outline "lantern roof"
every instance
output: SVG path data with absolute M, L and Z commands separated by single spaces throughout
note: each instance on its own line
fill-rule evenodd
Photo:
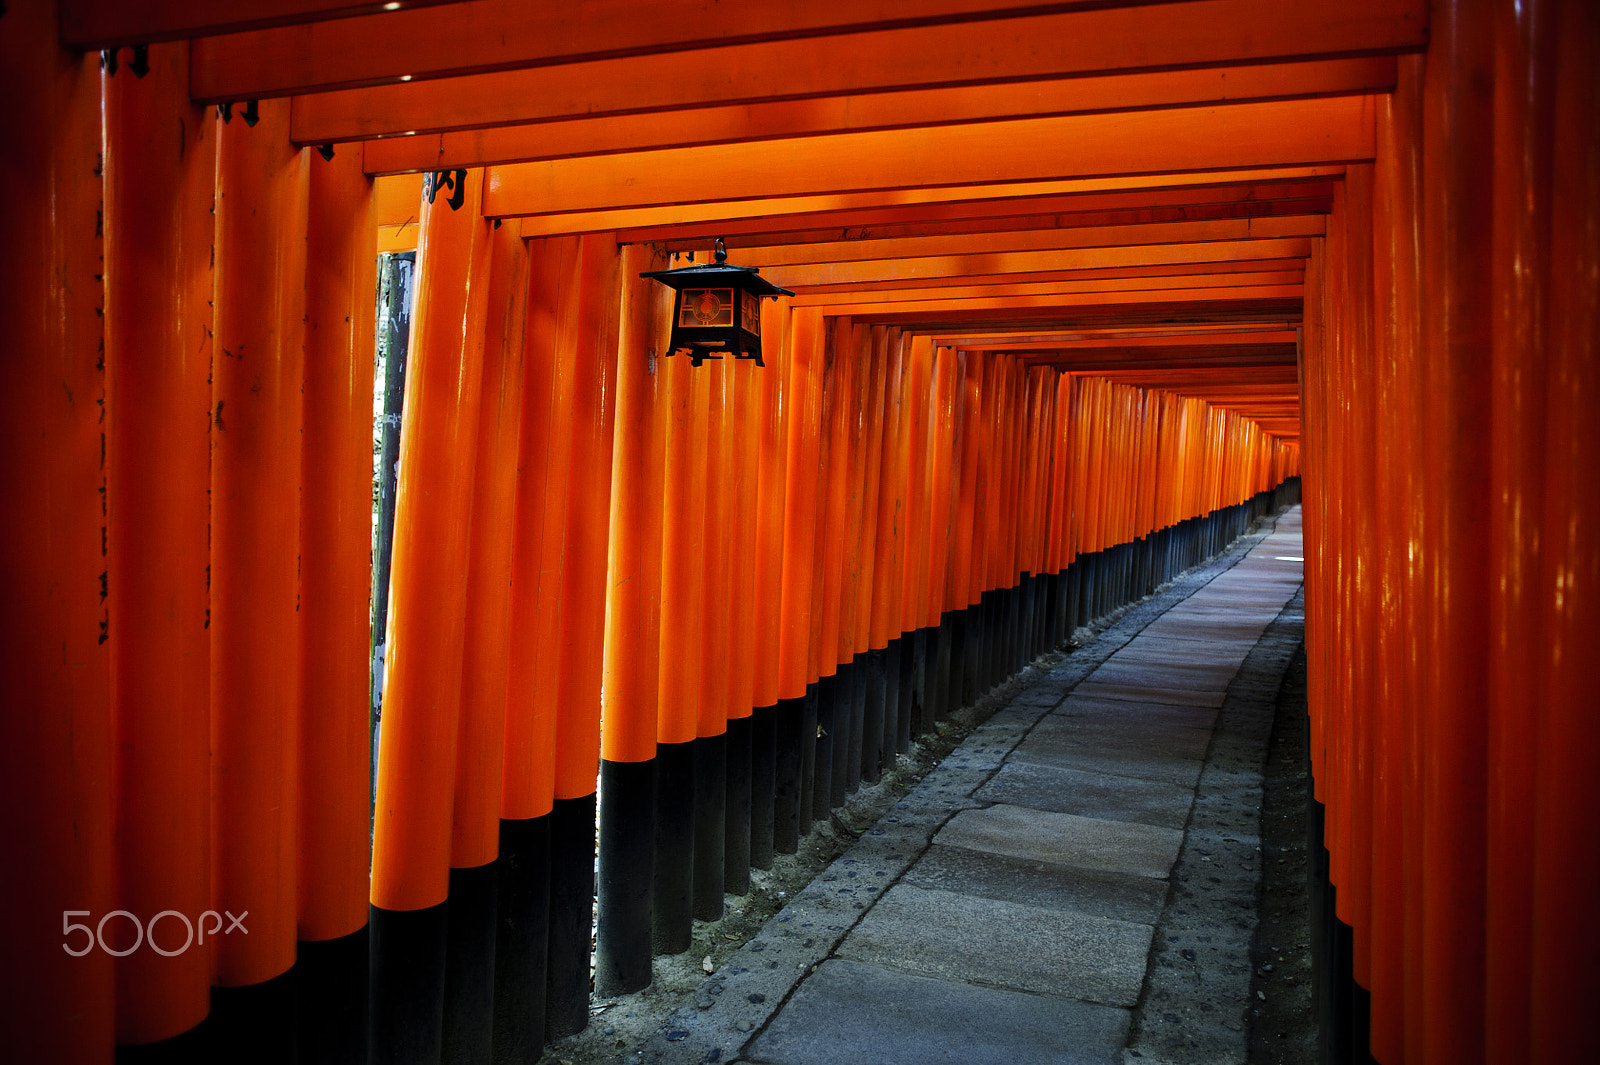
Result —
M 725 262 L 727 253 L 722 238 L 717 239 L 715 252 L 716 262 L 707 264 L 692 264 L 688 266 L 658 271 L 640 272 L 640 277 L 656 279 L 674 289 L 681 290 L 687 287 L 736 287 L 757 296 L 795 295 L 793 291 L 775 285 L 760 277 L 758 268 L 735 265 Z

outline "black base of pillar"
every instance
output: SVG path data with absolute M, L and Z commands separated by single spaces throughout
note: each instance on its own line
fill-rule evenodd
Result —
M 700 920 L 713 921 L 723 917 L 724 900 L 727 743 L 725 734 L 699 737 L 693 744 L 694 804 L 693 915 Z
M 454 1062 L 488 1062 L 492 1059 L 493 997 L 495 958 L 498 861 L 471 868 L 452 868 L 450 874 L 447 908 L 447 945 L 443 1034 L 444 1060 Z
M 115 1056 L 116 1065 L 189 1065 L 196 1062 L 235 1061 L 252 1065 L 297 1065 L 296 1041 L 299 1036 L 296 1012 L 299 982 L 295 966 L 284 974 L 259 984 L 230 988 L 211 988 L 209 1014 L 200 1024 L 180 1035 L 154 1043 L 116 1047 Z M 365 1061 L 367 1033 L 363 1028 L 356 1043 L 354 1061 Z M 363 1001 L 367 995 L 367 988 L 363 982 L 356 989 Z M 365 946 L 365 930 L 359 936 Z M 334 1060 L 326 1057 L 309 1060 Z M 365 1006 L 357 1006 L 358 1015 Z
M 1309 841 L 1309 910 L 1313 972 L 1313 1008 L 1319 1022 L 1319 1065 L 1373 1065 L 1370 1049 L 1371 994 L 1354 979 L 1354 930 L 1337 916 L 1337 889 L 1329 880 L 1329 854 L 1324 845 L 1325 806 L 1312 798 L 1307 818 Z
M 952 712 L 971 703 L 966 694 L 967 636 L 967 610 L 961 609 L 949 612 L 948 616 L 950 627 L 950 655 L 947 685 L 947 705 Z
M 914 731 L 917 706 L 916 682 L 918 676 L 915 633 L 905 633 L 894 642 L 898 656 L 896 713 L 895 718 L 895 753 L 904 753 L 910 750 L 911 737 Z
M 591 976 L 590 964 L 594 902 L 596 796 L 592 793 L 578 798 L 556 799 L 551 815 L 551 872 L 547 1002 L 546 1011 L 547 1038 L 555 1038 L 580 1032 L 588 1025 Z
M 848 665 L 850 730 L 844 765 L 845 771 L 845 792 L 852 794 L 859 789 L 862 770 L 862 751 L 865 739 L 866 666 L 864 653 L 858 653 Z
M 753 868 L 770 869 L 774 860 L 777 730 L 777 705 L 754 708 L 751 718 L 751 761 L 750 863 Z
M 885 747 L 885 712 L 887 689 L 887 649 L 874 649 L 867 652 L 864 669 L 863 728 L 860 770 L 861 779 L 869 783 L 875 783 L 880 779 Z
M 832 786 L 835 740 L 838 729 L 835 718 L 838 711 L 838 678 L 836 674 L 819 678 L 817 685 L 817 713 L 815 735 L 812 745 L 812 803 L 810 807 L 813 820 L 828 821 L 832 807 Z
M 369 911 L 370 943 L 370 1047 L 372 1060 L 380 1065 L 436 1065 L 442 1054 L 447 930 L 447 902 L 420 910 L 398 911 L 372 906 Z M 230 1055 L 220 1060 L 239 1060 Z
M 726 812 L 724 832 L 724 858 L 723 891 L 740 897 L 749 893 L 752 786 L 752 746 L 753 717 L 728 719 L 726 738 Z
M 950 681 L 952 666 L 954 631 L 951 612 L 943 612 L 938 626 L 933 632 L 934 661 L 930 663 L 931 671 L 930 693 L 931 713 L 935 721 L 946 719 L 960 705 L 950 699 Z
M 604 997 L 640 991 L 651 982 L 655 799 L 656 762 L 652 759 L 640 762 L 601 761 L 599 793 L 598 919 L 596 937 L 596 992 Z
M 363 1065 L 367 1060 L 368 997 L 370 936 L 365 926 L 354 933 L 331 940 L 298 943 L 297 960 L 292 972 L 297 1003 L 297 1028 L 298 1062 L 302 1065 Z
M 774 709 L 774 815 L 773 848 L 776 853 L 792 854 L 798 850 L 802 801 L 807 796 L 802 781 L 804 766 L 804 724 L 806 696 L 778 701 Z M 808 825 L 810 807 L 806 807 Z
M 692 937 L 692 914 L 694 835 L 694 766 L 693 741 L 678 743 L 662 743 L 657 746 L 654 889 L 653 894 L 653 945 L 656 954 L 677 954 L 689 949 Z
M 494 1062 L 498 1065 L 534 1065 L 543 1054 L 546 1012 L 548 928 L 550 901 L 550 817 L 500 821 L 496 923 L 493 1031 Z

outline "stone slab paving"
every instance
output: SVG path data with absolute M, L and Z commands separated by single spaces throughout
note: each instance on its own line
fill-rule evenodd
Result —
M 1181 725 L 1193 728 L 1209 729 L 1214 725 L 1218 712 L 1217 708 L 1185 706 L 1163 703 L 1101 698 L 1074 694 L 1063 701 L 1053 712 L 1058 716 L 1080 717 L 1108 720 L 1123 717 L 1156 725 Z
M 1149 924 L 1128 922 L 1071 909 L 1040 906 L 900 884 L 891 888 L 844 940 L 836 955 L 897 971 L 988 987 L 995 987 L 1105 1005 L 1133 1007 L 1140 992 L 1153 929 Z
M 976 799 L 1095 818 L 1127 821 L 1181 830 L 1186 822 L 1192 798 L 1192 789 L 1183 785 L 1123 775 L 1013 761 L 1006 764 L 974 795 Z
M 1237 671 L 1239 663 L 1223 663 L 1173 662 L 1157 665 L 1144 660 L 1125 659 L 1120 653 L 1113 661 L 1095 671 L 1085 683 L 1092 684 L 1109 684 L 1141 688 L 1168 689 L 1192 689 L 1196 691 L 1225 692 Z
M 1148 739 L 1140 739 L 1138 725 L 1123 718 L 1124 728 L 1108 733 L 1104 719 L 1054 717 L 1039 724 L 1038 728 L 1012 753 L 1015 760 L 1038 764 L 1095 771 L 1185 785 L 1192 790 L 1210 738 L 1207 730 L 1151 726 Z M 1085 727 L 1083 721 L 1093 722 L 1095 727 Z
M 747 1060 L 807 1065 L 959 1063 L 963 1065 L 1117 1065 L 1128 1028 L 1128 1011 L 942 980 L 918 977 L 848 960 L 829 960 L 820 966 L 755 1042 Z
M 1160 702 L 1175 705 L 1206 707 L 1220 707 L 1224 700 L 1224 690 L 1197 690 L 1189 688 L 1153 687 L 1121 682 L 1095 682 L 1085 681 L 1074 690 L 1078 694 L 1108 699 L 1119 699 L 1137 702 Z
M 1165 878 L 1175 858 L 1183 836 L 1180 831 L 1125 821 L 1115 821 L 1000 804 L 986 808 L 963 811 L 951 819 L 934 839 L 937 843 L 1034 862 L 1079 866 L 1097 871 Z
M 784 1065 L 861 1062 L 1090 1063 L 1097 1065 L 1235 1065 L 1246 1060 L 1250 940 L 1259 870 L 1260 772 L 1278 683 L 1304 628 L 1300 573 L 1300 514 L 1295 508 L 1130 609 L 990 717 L 706 982 L 708 992 L 628 1061 L 683 1065 L 729 1061 Z
M 1119 920 L 1153 925 L 1165 905 L 1168 886 L 1166 880 L 1134 874 L 1031 861 L 939 843 L 930 847 L 899 883 L 1044 907 L 1096 913 Z

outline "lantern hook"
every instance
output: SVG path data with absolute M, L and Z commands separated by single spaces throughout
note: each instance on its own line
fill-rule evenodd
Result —
M 714 251 L 715 261 L 720 264 L 726 262 L 727 257 L 727 253 L 723 237 L 718 237 L 715 242 Z

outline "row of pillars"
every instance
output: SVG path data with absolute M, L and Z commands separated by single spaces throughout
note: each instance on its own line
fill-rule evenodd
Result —
M 370 182 L 351 153 L 293 149 L 286 101 L 224 116 L 188 103 L 184 44 L 152 45 L 144 63 L 104 69 L 58 50 L 47 4 L 6 12 L 4 140 L 33 166 L 0 170 L 0 208 L 13 250 L 0 292 L 10 333 L 1 425 L 8 484 L 0 538 L 6 565 L 6 765 L 0 783 L 8 877 L 5 1056 L 36 1061 L 175 1060 L 536 1060 L 546 1040 L 586 1022 L 599 820 L 602 986 L 637 983 L 652 951 L 681 944 L 685 918 L 719 912 L 725 892 L 958 701 L 1016 669 L 1036 648 L 1225 541 L 1254 502 L 1297 471 L 1298 453 L 1233 412 L 777 303 L 763 317 L 769 368 L 664 357 L 665 290 L 636 276 L 664 256 L 599 235 L 529 241 L 481 215 L 482 172 L 431 180 L 423 201 L 405 391 L 374 789 L 368 676 L 374 251 Z
M 1401 58 L 1396 91 L 1377 100 L 1375 162 L 1348 167 L 1322 244 L 1309 260 L 1302 381 L 1305 412 L 1308 684 L 1321 875 L 1315 877 L 1324 1061 L 1469 1065 L 1593 1058 L 1596 1042 L 1586 1018 L 1596 988 L 1591 960 L 1600 948 L 1600 913 L 1592 903 L 1600 868 L 1593 757 L 1600 740 L 1593 661 L 1600 634 L 1600 435 L 1594 427 L 1600 372 L 1600 8 L 1577 0 L 1474 3 L 1434 3 L 1427 55 Z

